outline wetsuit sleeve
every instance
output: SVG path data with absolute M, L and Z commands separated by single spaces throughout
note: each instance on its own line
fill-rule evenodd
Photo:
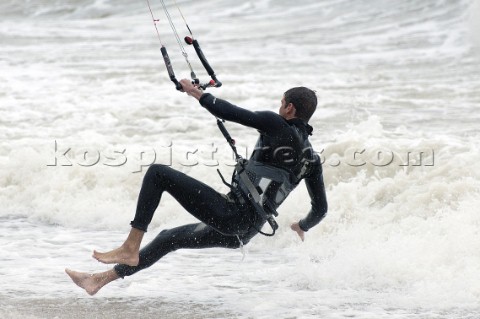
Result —
M 281 116 L 273 112 L 269 111 L 253 112 L 234 105 L 222 99 L 217 98 L 209 93 L 206 93 L 201 96 L 199 103 L 215 116 L 224 120 L 238 123 L 246 126 L 251 127 L 266 133 L 272 132 L 273 133 L 278 132 L 283 126 L 287 125 Z
M 317 166 L 317 168 L 311 176 L 305 178 L 305 183 L 309 194 L 311 199 L 311 209 L 307 216 L 304 219 L 300 220 L 299 225 L 302 230 L 307 231 L 311 228 L 318 224 L 325 216 L 327 212 L 328 208 L 321 166 Z

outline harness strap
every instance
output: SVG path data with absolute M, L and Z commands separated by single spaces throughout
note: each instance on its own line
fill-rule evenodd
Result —
M 278 228 L 279 227 L 275 220 L 273 215 L 278 216 L 278 214 L 273 207 L 269 206 L 269 210 L 273 211 L 270 213 L 266 212 L 263 206 L 261 195 L 257 188 L 253 184 L 249 178 L 244 167 L 246 161 L 240 158 L 237 162 L 235 169 L 240 179 L 248 191 L 245 195 L 252 205 L 256 211 L 262 218 L 266 220 L 272 229 L 272 234 L 265 233 L 258 229 L 256 230 L 263 235 L 268 236 L 273 236 Z M 240 192 L 245 193 L 240 187 Z
M 251 197 L 256 203 L 261 204 L 261 199 L 260 195 L 261 195 L 257 189 L 253 184 L 247 175 L 243 166 L 244 163 L 238 162 L 237 163 L 235 167 L 235 168 L 240 179 L 245 185 L 248 190 L 248 194 L 247 196 Z

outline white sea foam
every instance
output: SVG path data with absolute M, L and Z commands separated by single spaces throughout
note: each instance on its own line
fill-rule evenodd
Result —
M 468 23 L 470 39 L 472 42 L 474 46 L 480 47 L 480 1 L 476 0 L 477 1 L 472 1 L 468 14 Z

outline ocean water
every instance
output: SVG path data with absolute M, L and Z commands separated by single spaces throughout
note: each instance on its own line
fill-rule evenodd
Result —
M 168 78 L 146 2 L 119 0 L 18 1 L 4 0 L 0 3 L 0 312 L 1 318 L 185 318 L 451 318 L 480 318 L 480 111 L 480 0 L 405 0 L 245 1 L 217 0 L 177 1 L 223 86 L 207 91 L 248 109 L 277 111 L 284 91 L 299 84 L 316 90 L 320 105 L 310 123 L 315 127 L 311 142 L 322 157 L 330 212 L 320 225 L 309 231 L 303 244 L 288 226 L 307 214 L 310 204 L 306 190 L 301 184 L 280 207 L 279 232 L 273 239 L 257 235 L 243 251 L 219 249 L 178 251 L 134 276 L 110 284 L 92 298 L 75 286 L 63 272 L 65 267 L 90 272 L 110 269 L 89 257 L 93 249 L 106 250 L 119 246 L 127 234 L 144 172 L 153 162 L 167 164 L 226 192 L 215 169 L 228 175 L 232 168 L 232 156 L 211 115 L 189 97 L 176 91 Z M 148 242 L 162 229 L 196 221 L 167 194 L 158 209 L 144 242 Z M 163 43 L 168 49 L 178 79 L 190 74 L 158 1 L 151 1 Z M 245 157 L 249 154 L 258 133 L 230 122 L 227 126 Z M 188 33 L 172 1 L 166 1 L 181 36 Z M 200 78 L 208 78 L 190 47 L 185 48 Z

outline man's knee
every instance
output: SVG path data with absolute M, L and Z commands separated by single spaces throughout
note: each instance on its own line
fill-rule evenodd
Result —
M 170 173 L 174 171 L 173 169 L 168 166 L 161 164 L 154 164 L 149 167 L 149 168 L 146 173 L 145 178 L 151 178 L 153 179 L 162 181 L 166 179 L 170 175 L 172 175 Z
M 163 164 L 152 164 L 148 169 L 146 173 L 147 174 L 156 174 L 160 172 L 160 173 L 166 171 L 167 167 L 168 169 L 169 167 Z

